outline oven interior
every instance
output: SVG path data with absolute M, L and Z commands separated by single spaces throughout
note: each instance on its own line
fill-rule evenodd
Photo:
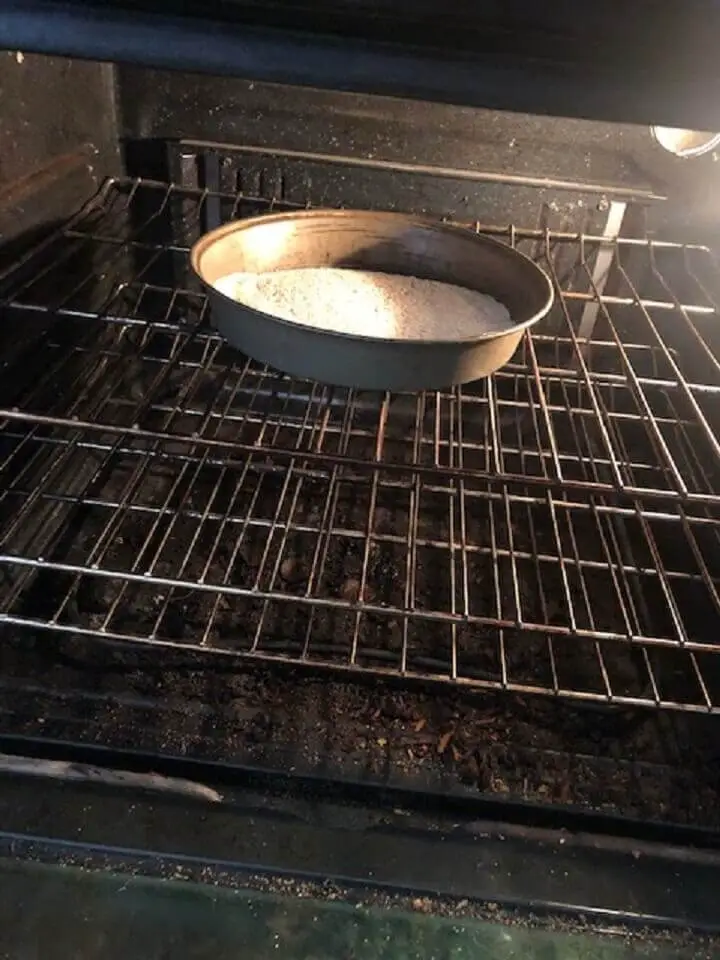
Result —
M 660 155 L 646 128 L 507 115 L 71 61 L 12 52 L 2 56 L 2 78 L 18 107 L 1 118 L 8 158 L 0 168 L 2 379 L 0 383 L 0 617 L 2 640 L 0 748 L 11 773 L 14 761 L 61 764 L 63 787 L 43 786 L 44 797 L 83 797 L 83 817 L 64 807 L 55 820 L 58 837 L 86 836 L 106 846 L 114 792 L 67 781 L 68 770 L 123 771 L 130 777 L 164 776 L 231 797 L 236 817 L 274 816 L 272 855 L 207 819 L 205 841 L 230 845 L 238 864 L 461 898 L 577 906 L 568 887 L 581 883 L 586 911 L 713 928 L 712 882 L 718 839 L 720 498 L 718 276 L 713 231 L 714 157 L 689 162 Z M 234 352 L 212 331 L 204 295 L 188 269 L 188 249 L 202 233 L 230 219 L 318 206 L 401 210 L 455 222 L 517 247 L 545 268 L 555 287 L 556 305 L 504 368 L 487 381 L 428 394 L 372 394 L 293 380 Z M 551 890 L 541 865 L 514 880 L 473 874 L 481 841 L 493 858 L 572 853 L 560 888 Z M 24 767 L 5 802 L 7 830 L 26 831 L 39 768 Z M 593 885 L 592 873 L 617 856 L 639 887 Z M 367 846 L 359 861 L 329 856 L 351 833 Z M 426 853 L 425 866 L 404 863 L 408 832 Z M 450 838 L 444 855 L 427 845 L 435 829 Z M 318 847 L 292 843 L 301 828 L 322 839 Z M 170 804 L 164 815 L 182 831 L 183 812 Z

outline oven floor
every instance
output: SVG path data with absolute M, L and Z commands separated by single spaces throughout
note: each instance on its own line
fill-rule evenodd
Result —
M 679 960 L 717 956 L 696 941 L 686 944 L 612 934 L 560 931 L 538 927 L 426 915 L 419 901 L 415 913 L 241 889 L 230 890 L 182 881 L 150 879 L 71 867 L 0 860 L 0 956 L 51 959 L 82 956 L 83 960 L 125 960 L 129 958 L 184 958 L 222 960 L 242 956 L 251 960 L 380 960 L 429 960 L 470 958 L 548 960 L 620 960 L 631 957 Z
M 80 642 L 59 647 L 40 640 L 32 648 L 7 645 L 0 713 L 4 730 L 18 737 L 86 744 L 255 767 L 410 786 L 448 792 L 557 805 L 660 822 L 715 828 L 719 825 L 717 751 L 712 718 L 667 716 L 647 711 L 629 712 L 580 708 L 542 699 L 426 692 L 300 677 L 250 669 L 219 673 L 207 662 L 168 651 L 159 670 L 154 656 Z M 25 750 L 20 742 L 12 752 Z

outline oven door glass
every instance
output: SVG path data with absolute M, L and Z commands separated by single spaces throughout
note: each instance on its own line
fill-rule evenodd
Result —
M 430 901 L 415 901 L 415 910 L 360 906 L 336 900 L 302 897 L 302 885 L 292 884 L 295 893 L 287 895 L 292 882 L 280 879 L 263 892 L 220 886 L 209 872 L 205 883 L 173 879 L 171 868 L 163 879 L 105 870 L 0 858 L 0 957 L 124 960 L 131 958 L 186 958 L 216 960 L 273 958 L 277 960 L 377 960 L 381 958 L 416 960 L 495 958 L 624 960 L 631 957 L 681 960 L 707 955 L 697 942 L 673 943 L 580 929 L 560 930 L 526 924 L 508 924 L 433 915 Z

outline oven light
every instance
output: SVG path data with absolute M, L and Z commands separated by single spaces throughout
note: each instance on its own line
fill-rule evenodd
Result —
M 692 158 L 701 156 L 717 148 L 720 144 L 720 133 L 707 132 L 660 126 L 651 126 L 651 133 L 658 144 L 666 150 L 678 157 L 685 158 Z

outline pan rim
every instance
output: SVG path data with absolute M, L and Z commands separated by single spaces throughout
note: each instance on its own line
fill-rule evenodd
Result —
M 224 301 L 260 319 L 321 336 L 370 344 L 382 344 L 386 346 L 441 347 L 480 344 L 522 332 L 546 316 L 554 304 L 555 294 L 553 284 L 543 269 L 524 253 L 495 239 L 460 226 L 419 216 L 386 211 L 375 211 L 360 209 L 313 208 L 308 210 L 264 214 L 230 221 L 202 235 L 191 247 L 189 256 L 192 269 L 207 290 Z M 311 324 L 290 320 L 257 309 L 226 295 L 203 275 L 200 262 L 203 255 L 210 247 L 232 234 L 248 230 L 257 225 L 290 221 L 321 219 L 360 219 L 365 216 L 397 223 L 401 221 L 456 236 L 460 234 L 480 246 L 493 246 L 502 250 L 503 254 L 516 259 L 523 269 L 534 273 L 536 281 L 545 287 L 545 295 L 541 306 L 528 318 L 499 331 L 495 330 L 464 337 L 432 339 L 424 338 L 387 338 L 328 329 Z

